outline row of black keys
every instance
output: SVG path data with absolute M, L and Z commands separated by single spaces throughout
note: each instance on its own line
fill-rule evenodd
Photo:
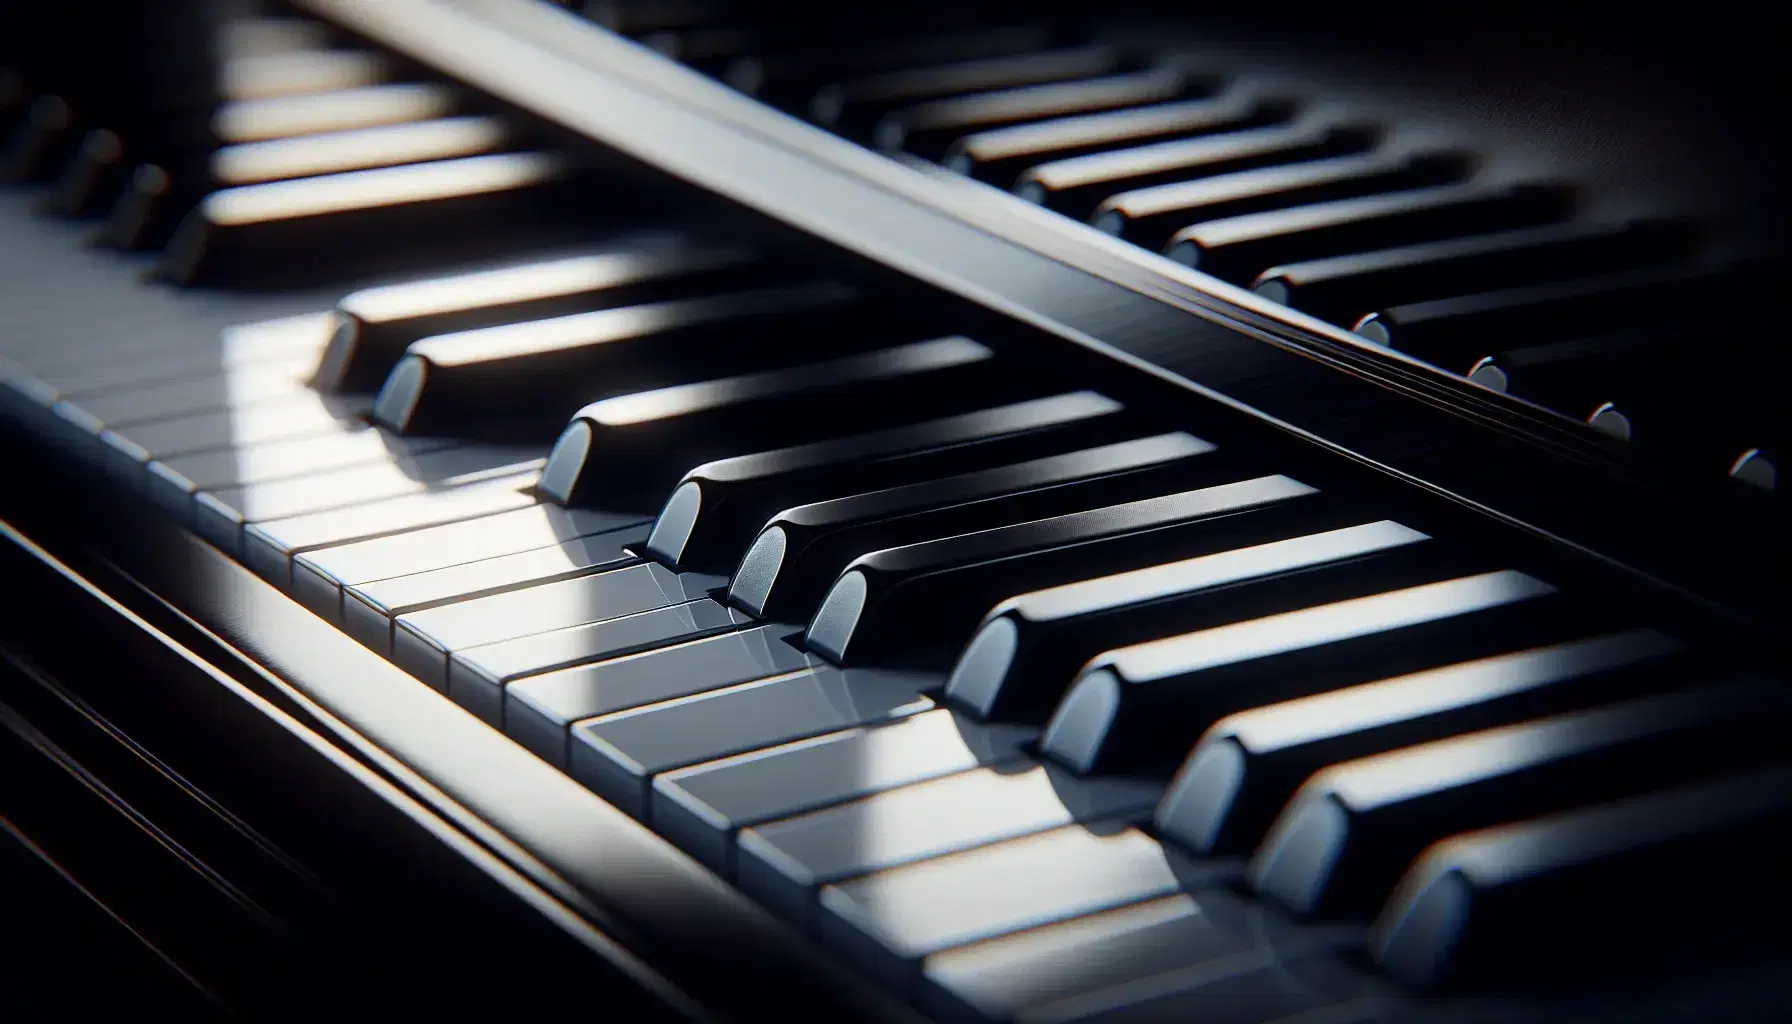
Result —
M 1132 58 L 1110 46 L 1037 52 L 1063 30 L 1039 23 L 926 35 L 927 19 L 909 19 L 906 43 L 884 44 L 884 61 L 820 42 L 843 26 L 806 26 L 809 44 L 777 59 L 733 54 L 722 70 L 735 81 L 814 88 L 824 114 L 839 102 L 838 125 L 908 116 L 904 110 L 969 105 L 945 132 L 955 140 L 949 163 L 1134 239 L 1167 245 L 1209 271 L 1321 316 L 1355 325 L 1364 336 L 1581 417 L 1626 440 L 1640 419 L 1650 446 L 1771 489 L 1784 427 L 1760 351 L 1711 341 L 1725 310 L 1761 291 L 1761 274 L 1748 268 L 1691 268 L 1675 263 L 1695 240 L 1682 223 L 1564 224 L 1571 196 L 1560 186 L 1464 181 L 1474 163 L 1462 153 L 1378 147 L 1375 126 L 1297 113 L 1298 103 L 1236 87 L 1213 98 L 1155 101 L 1127 90 L 1214 88 L 1204 77 L 1162 68 L 1104 76 Z M 166 271 L 179 281 L 256 287 L 300 285 L 382 270 L 406 256 L 434 263 L 460 246 L 470 258 L 566 239 L 582 183 L 553 155 L 512 150 L 515 134 L 494 118 L 456 116 L 453 92 L 437 85 L 389 81 L 395 69 L 374 54 L 316 49 L 323 41 L 294 29 L 244 34 L 227 101 L 214 118 L 227 147 L 211 156 L 205 187 L 225 187 L 193 214 L 171 250 Z M 78 212 L 114 195 L 130 158 L 113 132 L 89 131 L 71 161 L 58 161 L 79 136 L 77 118 L 58 96 L 40 97 L 12 149 L 17 174 L 63 172 L 62 208 Z M 174 203 L 168 176 L 151 167 L 128 184 L 110 227 L 114 239 L 140 238 Z M 826 83 L 822 70 L 918 61 L 925 54 L 985 59 Z M 755 32 L 722 31 L 681 43 L 686 53 L 752 49 Z M 322 259 L 317 247 L 348 232 L 358 240 Z M 1116 106 L 1105 113 L 1076 114 L 1078 103 Z M 271 183 L 309 177 L 303 188 Z
M 737 378 L 612 398 L 579 411 L 541 473 L 546 507 L 516 488 L 529 472 L 386 500 L 355 488 L 380 475 L 328 462 L 368 458 L 369 431 L 179 453 L 204 440 L 190 406 L 150 408 L 213 368 L 163 351 L 131 364 L 17 349 L 41 379 L 19 390 L 137 465 L 138 479 L 264 573 L 799 920 L 827 929 L 900 984 L 1003 1015 L 1057 983 L 1110 992 L 1108 1009 L 1140 1012 L 1123 975 L 1168 970 L 1162 956 L 1100 957 L 1106 972 L 1051 978 L 1035 953 L 991 974 L 999 934 L 1065 919 L 1078 942 L 1138 943 L 1137 922 L 1183 929 L 1238 869 L 1178 852 L 1257 853 L 1254 887 L 1303 912 L 1372 914 L 1425 843 L 1470 826 L 1641 792 L 1759 763 L 1774 692 L 1746 687 L 1603 709 L 1359 764 L 1363 755 L 1691 681 L 1672 641 L 1648 631 L 1598 633 L 1544 583 L 1487 566 L 1285 477 L 1263 476 L 1190 434 L 1151 431 L 1114 402 L 1086 392 L 1030 398 L 1002 372 L 987 346 L 948 337 Z M 443 354 L 505 332 L 639 343 L 582 372 L 658 362 L 674 376 L 702 378 L 683 343 L 748 331 L 737 317 L 694 336 L 661 304 L 516 323 L 557 303 L 625 301 L 643 280 L 677 278 L 709 263 L 634 252 L 357 294 L 341 303 L 341 329 L 325 340 L 314 318 L 235 336 L 245 372 L 326 348 L 324 380 L 372 382 L 393 365 L 377 407 L 425 408 L 403 381 L 447 367 L 480 394 L 480 364 Z M 1495 979 L 1512 982 L 1510 935 L 1528 942 L 1561 912 L 1556 880 L 1685 853 L 1636 826 L 1655 803 L 1601 827 L 1617 848 L 1555 867 L 1542 905 L 1523 885 L 1486 887 L 1490 917 L 1460 917 L 1453 928 L 1494 928 Z M 1488 968 L 1474 942 L 1441 959 L 1452 925 L 1395 903 L 1384 914 L 1385 958 L 1410 979 Z M 819 346 L 789 307 L 765 315 L 754 360 L 788 362 Z M 1065 880 L 1051 892 L 968 900 L 1014 869 L 1013 857 Z M 682 469 L 694 457 L 881 427 L 871 434 Z M 1339 831 L 1352 855 L 1327 862 L 1300 837 L 1314 827 Z M 588 507 L 653 507 L 671 493 L 651 531 Z M 1281 742 L 1251 742 L 1227 714 L 1245 711 L 1283 731 Z M 414 455 L 467 470 L 476 445 Z M 1357 776 L 1405 788 L 1351 804 Z M 1166 795 L 1160 783 L 1212 726 Z M 235 408 L 239 415 L 300 396 L 285 392 Z M 1129 826 L 1156 807 L 1153 836 Z M 1357 816 L 1326 824 L 1338 799 Z M 1562 848 L 1539 845 L 1540 871 Z M 1215 937 L 1186 955 L 1214 956 Z
M 934 161 L 1268 297 L 1503 391 L 1510 390 L 1628 440 L 1639 421 L 1649 445 L 1771 490 L 1777 480 L 1771 452 L 1785 449 L 1785 424 L 1771 393 L 1749 382 L 1776 374 L 1730 311 L 1757 301 L 1768 276 L 1757 267 L 1708 259 L 1694 226 L 1682 220 L 1575 221 L 1576 193 L 1564 184 L 1477 177 L 1475 153 L 1406 139 L 1361 116 L 1328 110 L 1277 88 L 1223 80 L 1182 62 L 1147 58 L 1043 22 L 964 21 L 945 30 L 919 18 L 871 45 L 859 18 L 763 17 L 720 8 L 604 8 L 604 20 L 723 80 L 859 141 Z

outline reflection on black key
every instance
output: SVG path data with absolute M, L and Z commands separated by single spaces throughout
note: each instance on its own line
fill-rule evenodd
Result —
M 820 891 L 820 934 L 827 947 L 839 950 L 899 991 L 912 989 L 919 980 L 921 959 L 952 947 L 1187 890 L 1196 890 L 1229 881 L 1235 865 L 1199 865 L 1129 824 L 1103 822 L 1066 827 L 826 886 Z
M 1045 163 L 1024 173 L 1013 190 L 1022 198 L 1078 219 L 1088 219 L 1103 200 L 1122 192 L 1186 180 L 1363 151 L 1372 146 L 1377 136 L 1371 125 L 1304 123 L 1250 129 L 1213 136 L 1167 142 Z
M 670 298 L 706 287 L 722 287 L 751 276 L 753 264 L 744 252 L 694 251 L 673 246 L 644 244 L 640 247 L 362 290 L 344 297 L 336 307 L 337 326 L 313 383 L 322 390 L 371 392 L 379 387 L 410 343 L 426 337 Z
M 968 133 L 1097 111 L 1111 110 L 1172 100 L 1202 88 L 1184 71 L 1172 68 L 1158 68 L 1117 75 L 1003 90 L 923 103 L 894 112 L 880 120 L 873 131 L 876 147 L 887 152 L 903 152 L 929 159 L 941 157 L 955 141 Z
M 1311 494 L 1314 490 L 1287 477 L 1260 478 L 873 552 L 852 560 L 824 598 L 805 635 L 805 645 L 838 663 L 859 663 L 905 649 L 911 657 L 930 649 L 956 649 L 983 610 L 1005 593 L 1082 578 L 1107 568 L 1129 568 L 1201 542 L 1187 537 L 1209 533 L 1202 521 Z M 1222 519 L 1222 533 L 1233 524 Z
M 1229 282 L 1244 284 L 1271 266 L 1351 252 L 1360 252 L 1478 233 L 1512 229 L 1554 221 L 1569 212 L 1569 193 L 1559 186 L 1534 184 L 1487 186 L 1470 184 L 1445 186 L 1324 203 L 1197 224 L 1176 233 L 1166 249 L 1168 257 Z
M 729 602 L 755 615 L 779 620 L 806 619 L 846 564 L 865 552 L 1096 507 L 1127 491 L 1160 494 L 1174 485 L 1165 476 L 1199 472 L 1187 462 L 1213 450 L 1208 442 L 1177 432 L 1002 467 L 821 502 L 783 511 L 767 522 L 742 560 L 730 586 Z
M 1010 597 L 989 612 L 953 667 L 946 687 L 947 700 L 984 718 L 1043 722 L 1084 662 L 1105 650 L 1209 625 L 1216 614 L 1233 618 L 1282 610 L 1299 603 L 1315 583 L 1311 569 L 1425 541 L 1426 536 L 1389 521 L 1251 545 Z M 1286 535 L 1299 527 L 1286 516 L 1263 513 L 1236 519 L 1250 537 Z M 1367 588 L 1386 575 L 1353 565 L 1343 567 L 1352 585 Z M 1225 530 L 1214 530 L 1215 540 L 1227 539 Z M 1319 585 L 1340 574 L 1321 574 Z M 1310 520 L 1313 510 L 1296 509 Z
M 1122 69 L 1128 64 L 1124 54 L 1109 46 L 1091 46 L 1061 50 L 958 62 L 860 77 L 820 88 L 809 103 L 809 115 L 819 123 L 848 136 L 863 137 L 884 113 L 908 105 L 950 96 L 1103 75 Z
M 1466 154 L 1449 152 L 1391 155 L 1372 152 L 1218 175 L 1123 192 L 1102 202 L 1091 218 L 1092 226 L 1151 250 L 1161 250 L 1177 230 L 1192 224 L 1277 209 L 1449 183 L 1465 177 L 1474 164 Z
M 664 506 L 645 548 L 648 555 L 683 571 L 731 572 L 762 525 L 779 510 L 858 491 L 869 479 L 888 487 L 1011 463 L 1085 445 L 1124 428 L 1124 406 L 1097 393 L 1084 390 L 881 431 L 710 462 L 688 471 Z M 548 492 L 557 500 L 578 500 L 579 486 Z
M 1555 589 L 1520 572 L 1502 571 L 1454 579 L 1255 619 L 1111 651 L 1090 662 L 1052 716 L 1040 745 L 1045 754 L 1081 772 L 1168 772 L 1182 759 L 1198 737 L 1221 717 L 1237 711 L 1460 657 L 1460 652 L 1498 643 L 1504 631 L 1498 617 L 1478 615 L 1553 593 Z
M 1259 295 L 1338 324 L 1353 325 L 1366 313 L 1398 302 L 1469 293 L 1603 270 L 1612 271 L 1664 263 L 1682 254 L 1692 239 L 1684 225 L 1662 222 L 1641 222 L 1619 225 L 1577 223 L 1547 226 L 1320 259 L 1268 268 L 1251 285 Z
M 401 432 L 538 438 L 553 435 L 594 392 L 614 394 L 707 376 L 713 366 L 800 356 L 828 342 L 850 343 L 855 295 L 851 289 L 825 283 L 633 306 L 441 335 L 413 343 L 387 380 L 375 403 L 375 418 Z
M 724 67 L 721 78 L 731 86 L 774 106 L 785 106 L 807 98 L 824 85 L 845 75 L 871 73 L 1025 54 L 1045 49 L 1053 41 L 1051 26 L 1024 24 L 971 29 L 956 33 L 931 33 L 915 38 L 884 40 L 862 45 L 815 47 L 790 52 L 740 57 Z
M 250 143 L 320 133 L 345 131 L 445 117 L 453 112 L 454 102 L 451 91 L 440 86 L 417 84 L 394 84 L 322 93 L 230 102 L 221 106 L 214 118 L 213 131 L 223 143 Z
M 1652 630 L 1636 630 L 1491 657 L 1262 707 L 1224 718 L 1204 735 L 1168 790 L 1156 816 L 1160 833 L 1205 854 L 1239 854 L 1254 849 L 1288 799 L 1309 775 L 1331 764 L 1619 696 L 1639 694 L 1659 678 L 1680 644 Z
M 928 674 L 819 667 L 604 716 L 576 725 L 572 731 L 570 769 L 573 775 L 606 799 L 636 817 L 646 818 L 651 780 L 658 774 L 710 760 L 881 721 L 891 721 L 932 710 L 934 703 L 919 692 L 938 680 Z
M 1157 784 L 1135 780 L 1078 779 L 1047 765 L 1015 766 L 1009 769 L 984 768 L 887 791 L 835 807 L 744 829 L 738 838 L 737 867 L 740 887 L 788 919 L 805 926 L 813 921 L 815 890 L 833 882 L 1075 823 L 1135 817 L 1157 797 Z
M 551 219 L 543 216 L 569 180 L 561 160 L 543 153 L 509 153 L 329 175 L 227 189 L 213 193 L 182 222 L 163 257 L 162 272 L 177 283 L 249 287 L 314 285 L 398 266 L 409 260 L 442 260 L 501 251 L 522 242 L 551 237 Z
M 508 140 L 510 132 L 496 119 L 481 117 L 454 117 L 224 146 L 211 155 L 211 177 L 219 187 L 241 186 L 311 176 L 476 156 L 501 150 Z
M 1507 990 L 1664 977 L 1782 949 L 1792 898 L 1783 864 L 1783 837 L 1792 815 L 1792 769 L 1778 768 L 1453 837 L 1427 850 L 1410 869 L 1371 932 L 1371 950 L 1384 969 L 1416 987 L 1470 989 L 1496 984 Z
M 550 494 L 579 496 L 606 507 L 619 507 L 644 498 L 651 509 L 694 462 L 780 444 L 964 410 L 1031 389 L 985 347 L 965 337 L 950 337 L 769 371 L 637 393 L 595 402 L 578 410 L 556 444 L 543 476 Z
M 1783 686 L 1774 680 L 1750 680 L 1716 689 L 1649 698 L 1423 744 L 1333 766 L 1312 777 L 1300 788 L 1252 859 L 1249 877 L 1254 890 L 1302 915 L 1372 915 L 1423 848 L 1455 833 L 1639 793 L 1778 758 L 1788 710 Z
M 1723 309 L 1758 286 L 1747 271 L 1674 268 L 1602 276 L 1413 303 L 1383 309 L 1365 316 L 1353 327 L 1357 333 L 1377 343 L 1429 359 L 1461 364 L 1509 346 L 1513 340 L 1539 342 L 1605 333 L 1622 326 L 1645 323 L 1698 310 Z
M 1024 170 L 1043 162 L 1080 156 L 1106 149 L 1126 148 L 1174 139 L 1242 128 L 1286 119 L 1293 105 L 1285 101 L 1267 101 L 1252 94 L 1229 94 L 1216 98 L 1154 104 L 1137 108 L 1058 118 L 1029 124 L 978 131 L 953 142 L 942 161 L 948 168 L 1001 188 L 1009 188 Z

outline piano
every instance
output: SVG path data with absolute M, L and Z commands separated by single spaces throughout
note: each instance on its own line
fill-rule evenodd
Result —
M 123 1012 L 183 1019 L 1190 1021 L 1278 1024 L 1792 1020 L 1787 539 L 1779 473 L 1789 454 L 1783 334 L 1784 92 L 1777 41 L 1744 10 L 1010 3 L 807 4 L 687 0 L 221 0 L 129 5 L 63 0 L 0 9 L 0 1020 L 88 1021 Z

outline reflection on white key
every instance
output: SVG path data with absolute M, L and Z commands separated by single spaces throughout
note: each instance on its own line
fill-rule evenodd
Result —
M 447 89 L 433 85 L 395 84 L 328 92 L 225 103 L 214 116 L 213 129 L 219 140 L 226 143 L 251 142 L 321 132 L 339 131 L 442 117 L 452 113 L 453 97 Z
M 224 147 L 211 156 L 212 177 L 223 186 L 235 186 L 372 168 L 473 156 L 498 148 L 507 135 L 502 125 L 494 119 L 480 117 L 457 117 L 253 142 Z
M 378 53 L 354 51 L 302 50 L 288 53 L 266 53 L 236 57 L 222 62 L 219 72 L 221 93 L 229 100 L 250 100 L 360 88 L 377 84 L 388 78 L 389 62 Z
M 507 153 L 407 166 L 382 168 L 226 189 L 208 195 L 202 208 L 207 219 L 216 225 L 287 219 L 513 190 L 546 182 L 560 173 L 561 161 L 540 153 Z

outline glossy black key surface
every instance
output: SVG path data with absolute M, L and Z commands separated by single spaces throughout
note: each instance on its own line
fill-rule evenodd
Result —
M 1294 105 L 1289 101 L 1269 100 L 1252 93 L 1239 92 L 1212 98 L 1152 104 L 1130 109 L 1063 117 L 1015 126 L 978 131 L 956 140 L 941 161 L 950 169 L 1000 188 L 1010 188 L 1020 174 L 1035 164 L 1099 152 L 1271 123 L 1288 118 Z
M 1453 834 L 1630 795 L 1781 759 L 1787 706 L 1783 686 L 1771 679 L 1756 679 L 1711 689 L 1636 700 L 1403 748 L 1326 768 L 1303 784 L 1252 858 L 1249 879 L 1256 892 L 1306 916 L 1371 916 L 1415 858 L 1427 845 Z
M 1455 836 L 1426 850 L 1411 867 L 1371 931 L 1370 949 L 1382 968 L 1415 988 L 1469 990 L 1493 988 L 1538 990 L 1694 974 L 1726 959 L 1734 964 L 1784 948 L 1784 916 L 1792 907 L 1780 841 L 1792 816 L 1792 770 L 1777 768 Z M 1646 917 L 1637 913 L 1639 903 L 1651 907 Z M 1679 891 L 1681 898 L 1652 898 Z
M 810 660 L 784 640 L 788 627 L 769 625 L 702 639 L 539 675 L 511 683 L 504 694 L 504 731 L 561 768 L 567 765 L 570 725 L 579 721 L 808 668 Z
M 774 106 L 786 106 L 810 98 L 816 90 L 847 75 L 926 67 L 947 63 L 1016 56 L 1048 49 L 1057 33 L 1048 24 L 1016 24 L 974 28 L 953 32 L 926 33 L 914 38 L 881 39 L 875 42 L 805 48 L 738 58 L 728 63 L 720 75 L 729 85 Z
M 1010 463 L 1078 447 L 1125 429 L 1124 406 L 1097 393 L 1084 390 L 901 427 L 706 463 L 687 472 L 663 507 L 647 543 L 646 553 L 666 564 L 686 571 L 731 572 L 764 522 L 779 510 L 880 485 L 893 486 Z M 558 501 L 577 500 L 580 487 L 546 489 Z
M 1274 818 L 1306 778 L 1326 766 L 1384 751 L 1624 696 L 1633 696 L 1664 683 L 1663 671 L 1680 664 L 1670 656 L 1682 649 L 1677 641 L 1652 630 L 1635 630 L 1496 656 L 1253 709 L 1222 719 L 1204 735 L 1171 784 L 1154 820 L 1161 834 L 1206 854 L 1247 854 L 1265 835 Z
M 907 69 L 858 77 L 821 87 L 808 103 L 808 114 L 818 123 L 849 136 L 863 139 L 886 112 L 918 103 L 958 95 L 1099 76 L 1126 69 L 1130 62 L 1125 54 L 1111 46 L 1099 45 L 947 63 L 931 67 Z
M 701 599 L 724 581 L 715 577 L 677 573 L 650 562 L 601 572 L 402 614 L 393 620 L 393 658 L 398 664 L 441 689 L 445 687 L 448 657 L 453 653 L 471 647 L 588 623 L 597 622 Z M 616 564 L 611 560 L 619 551 L 610 544 L 591 545 L 604 560 L 591 567 L 600 570 Z
M 1102 201 L 1089 221 L 1095 228 L 1152 250 L 1161 250 L 1176 231 L 1191 224 L 1278 209 L 1394 191 L 1440 185 L 1463 179 L 1474 166 L 1467 154 L 1443 151 L 1394 154 L 1376 152 L 1311 160 L 1125 191 Z
M 855 324 L 856 293 L 838 285 L 816 284 L 639 305 L 447 334 L 413 342 L 385 382 L 375 403 L 375 418 L 403 433 L 551 437 L 579 407 L 593 398 L 703 378 L 717 370 L 783 358 L 795 360 L 825 344 L 851 344 L 874 332 L 872 325 Z
M 1692 239 L 1685 225 L 1662 222 L 1641 222 L 1619 225 L 1575 222 L 1321 259 L 1269 268 L 1251 282 L 1255 293 L 1335 323 L 1352 326 L 1368 313 L 1394 303 L 1486 290 L 1565 277 L 1663 264 L 1684 255 Z
M 1174 100 L 1189 94 L 1207 91 L 1208 85 L 1183 69 L 1166 67 L 1075 81 L 1036 85 L 927 102 L 893 112 L 876 123 L 873 139 L 878 149 L 888 152 L 902 152 L 928 159 L 940 159 L 956 141 L 970 133 L 1098 111 L 1106 111 Z
M 1404 304 L 1370 313 L 1353 326 L 1357 333 L 1377 343 L 1429 359 L 1461 363 L 1511 346 L 1514 341 L 1534 343 L 1607 333 L 1615 328 L 1652 324 L 1704 310 L 1723 309 L 1759 286 L 1754 274 L 1743 268 L 1680 267 L 1591 277 Z
M 822 666 L 608 715 L 573 726 L 569 771 L 597 793 L 636 817 L 646 818 L 652 777 L 667 771 L 836 731 L 924 713 L 936 705 L 920 692 L 938 681 L 929 674 L 871 670 L 840 670 Z
M 1039 164 L 1023 174 L 1013 189 L 1019 197 L 1080 220 L 1090 217 L 1103 201 L 1119 193 L 1181 181 L 1366 151 L 1378 137 L 1372 126 L 1318 121 L 1248 129 L 1218 135 L 1160 143 Z
M 313 381 L 320 389 L 338 391 L 376 391 L 411 343 L 427 337 L 690 295 L 707 288 L 724 288 L 750 279 L 758 266 L 743 252 L 692 248 L 650 239 L 614 250 L 353 292 L 337 303 L 337 326 Z
M 1501 571 L 1457 578 L 1230 624 L 1111 651 L 1089 662 L 1057 708 L 1040 742 L 1046 755 L 1081 772 L 1160 772 L 1167 775 L 1206 730 L 1224 716 L 1248 708 L 1447 661 L 1500 643 L 1523 615 L 1499 615 L 1499 611 L 1545 613 L 1555 588 L 1516 571 Z
M 1167 474 L 1185 479 L 1202 471 L 1194 461 L 1212 451 L 1211 444 L 1187 434 L 1174 433 L 1127 441 L 1007 466 L 810 504 L 781 512 L 764 525 L 739 565 L 729 589 L 729 602 L 753 614 L 776 619 L 807 618 L 846 565 L 862 553 L 1101 506 L 1120 494 L 1160 494 L 1174 486 Z
M 1237 873 L 1236 865 L 1199 865 L 1127 823 L 1078 824 L 824 886 L 819 895 L 821 938 L 897 990 L 915 989 L 924 957 L 958 946 L 1117 907 L 1223 883 Z
M 872 552 L 849 562 L 824 599 L 805 633 L 804 644 L 836 662 L 859 663 L 882 656 L 926 657 L 925 652 L 950 655 L 970 633 L 982 611 L 1008 593 L 1080 579 L 1103 570 L 1148 564 L 1165 555 L 1232 542 L 1237 513 L 1309 495 L 1314 489 L 1285 477 L 1265 477 Z M 1203 521 L 1216 518 L 1217 531 Z
M 635 527 L 630 544 L 642 535 L 644 524 L 629 517 L 618 517 L 599 512 L 541 504 L 474 520 L 413 530 L 394 536 L 339 545 L 303 553 L 293 560 L 293 593 L 302 603 L 330 619 L 341 618 L 341 588 L 401 577 L 502 556 L 552 547 L 562 542 Z
M 1227 281 L 1242 284 L 1275 265 L 1443 239 L 1455 236 L 1514 229 L 1557 221 L 1570 211 L 1570 194 L 1563 187 L 1549 184 L 1481 185 L 1470 183 L 1335 201 L 1196 224 L 1173 235 L 1165 251 L 1170 258 Z
M 545 214 L 558 201 L 569 200 L 572 180 L 559 158 L 542 153 L 518 152 L 351 172 L 226 189 L 211 194 L 180 224 L 165 253 L 160 271 L 171 280 L 186 285 L 288 288 L 317 285 L 418 264 L 485 255 L 545 242 L 566 231 L 564 210 L 558 220 Z
M 1215 553 L 1012 596 L 991 608 L 951 669 L 944 695 L 951 703 L 986 719 L 1044 722 L 1082 664 L 1107 649 L 1192 629 L 1217 600 L 1233 615 L 1234 601 L 1252 602 L 1255 588 L 1238 593 L 1238 586 L 1294 573 L 1288 584 L 1303 590 L 1312 582 L 1304 571 L 1423 541 L 1425 534 L 1386 521 L 1252 545 L 1247 543 Z M 1262 537 L 1301 532 L 1288 516 L 1265 511 L 1236 522 Z M 1310 521 L 1313 511 L 1295 507 L 1298 518 Z M 1269 597 L 1270 605 L 1293 598 Z M 1363 574 L 1363 586 L 1374 576 Z
M 1000 768 L 983 768 L 886 791 L 848 803 L 744 829 L 738 838 L 737 873 L 740 886 L 776 912 L 806 928 L 814 923 L 816 890 L 825 884 L 1075 823 L 1139 816 L 1155 800 L 1160 789 L 1155 783 L 1129 779 L 1078 779 L 1052 766 L 1020 763 Z
M 664 498 L 694 462 L 835 434 L 885 426 L 956 412 L 1042 390 L 999 361 L 991 350 L 965 337 L 955 336 L 728 378 L 709 380 L 605 399 L 580 408 L 560 436 L 543 475 L 547 493 L 620 509 L 645 500 L 650 508 Z
M 661 774 L 654 780 L 650 814 L 655 828 L 692 855 L 730 879 L 734 874 L 736 833 L 743 828 L 930 779 L 1017 759 L 1021 745 L 1037 736 L 1034 729 L 976 723 L 946 709 L 936 709 L 874 727 L 852 729 Z

